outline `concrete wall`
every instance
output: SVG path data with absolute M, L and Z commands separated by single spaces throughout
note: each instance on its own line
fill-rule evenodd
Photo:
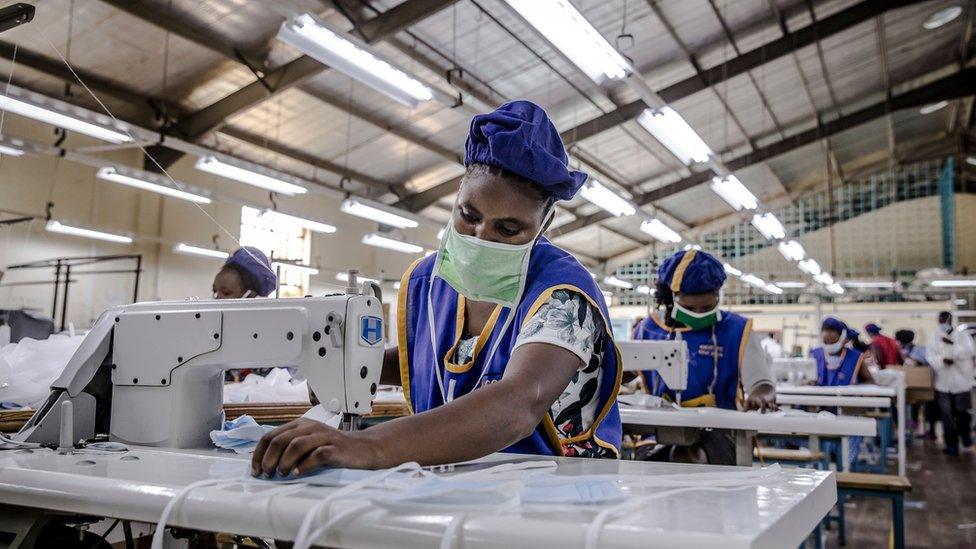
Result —
M 133 245 L 123 245 L 45 232 L 43 219 L 10 226 L 0 226 L 0 271 L 9 265 L 60 257 L 117 254 L 143 254 L 143 272 L 140 283 L 138 300 L 181 299 L 191 296 L 209 296 L 213 277 L 221 261 L 173 254 L 170 249 L 178 240 L 208 246 L 216 233 L 221 249 L 234 250 L 239 233 L 240 203 L 218 201 L 201 207 L 186 202 L 96 179 L 94 168 L 49 156 L 0 157 L 0 211 L 43 216 L 46 201 L 53 201 L 55 219 L 109 232 L 122 232 L 136 235 Z M 311 261 L 319 266 L 321 273 L 310 280 L 313 293 L 319 294 L 336 289 L 335 272 L 356 267 L 367 275 L 398 279 L 415 256 L 365 246 L 359 241 L 364 233 L 376 230 L 377 224 L 339 212 L 339 199 L 310 193 L 300 197 L 277 199 L 280 209 L 327 219 L 340 229 L 333 235 L 312 234 Z M 86 327 L 106 307 L 132 301 L 133 275 L 121 275 L 72 276 L 77 282 L 70 287 L 67 321 Z M 53 296 L 52 284 L 7 286 L 16 282 L 53 281 L 53 269 L 27 271 L 6 271 L 0 286 L 0 308 L 32 307 L 50 315 Z M 271 206 L 266 191 L 197 171 L 194 157 L 185 157 L 170 169 L 173 178 L 257 205 Z M 5 117 L 3 134 L 48 143 L 56 141 L 51 127 L 13 116 Z M 131 166 L 141 166 L 141 153 L 137 149 L 97 154 Z M 436 242 L 436 229 L 423 227 L 404 233 L 404 237 L 433 247 Z M 105 143 L 72 134 L 63 145 L 70 148 Z M 96 266 L 102 269 L 130 268 L 131 262 Z M 396 295 L 390 284 L 384 285 L 388 302 Z

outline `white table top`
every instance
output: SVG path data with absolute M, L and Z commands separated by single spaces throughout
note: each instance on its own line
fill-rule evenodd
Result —
M 799 417 L 792 417 L 776 413 L 745 412 L 715 408 L 639 408 L 621 405 L 620 412 L 623 424 L 663 427 L 687 427 L 744 430 L 774 434 L 803 434 L 823 436 L 873 436 L 877 433 L 875 420 L 870 418 L 839 416 L 831 418 L 822 418 L 815 415 Z
M 825 396 L 861 396 L 896 397 L 897 392 L 895 387 L 866 384 L 859 384 L 843 386 L 788 385 L 786 384 L 776 384 L 776 393 L 793 394 L 824 395 Z
M 781 405 L 804 406 L 837 407 L 835 406 L 854 408 L 888 408 L 891 404 L 891 399 L 885 397 L 863 396 L 845 396 L 823 395 L 777 393 L 776 398 L 776 402 Z
M 165 504 L 181 488 L 195 481 L 219 475 L 218 471 L 239 470 L 245 457 L 213 451 L 182 451 L 138 448 L 122 455 L 58 455 L 51 451 L 0 451 L 0 500 L 5 504 L 122 518 L 143 522 L 156 522 Z M 784 469 L 776 478 L 758 486 L 726 492 L 688 492 L 648 503 L 643 510 L 614 521 L 603 529 L 600 547 L 719 547 L 723 548 L 796 547 L 836 502 L 836 486 L 833 473 L 804 469 Z M 226 487 L 204 487 L 191 491 L 184 503 L 176 508 L 169 523 L 182 527 L 291 540 L 312 503 L 336 489 L 311 487 L 265 499 L 260 494 L 268 488 L 263 484 Z M 509 511 L 467 515 L 462 528 L 464 548 L 559 547 L 582 547 L 586 526 L 602 507 L 581 507 L 567 510 L 522 506 Z M 436 547 L 452 515 L 404 514 L 373 507 L 361 514 L 356 513 L 327 541 L 338 547 Z M 559 475 L 607 474 L 656 475 L 737 470 L 723 467 L 557 457 Z M 337 500 L 333 513 L 361 504 L 365 499 Z M 534 457 L 496 454 L 488 461 L 538 459 Z M 624 492 L 641 495 L 658 491 L 623 484 Z

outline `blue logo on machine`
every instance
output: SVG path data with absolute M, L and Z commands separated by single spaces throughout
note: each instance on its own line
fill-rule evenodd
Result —
M 383 322 L 381 318 L 374 316 L 364 316 L 360 317 L 360 336 L 362 341 L 371 346 L 375 345 L 381 341 L 383 336 Z

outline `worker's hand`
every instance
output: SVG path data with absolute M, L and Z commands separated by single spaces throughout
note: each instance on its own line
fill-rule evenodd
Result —
M 779 408 L 775 401 L 775 387 L 766 383 L 764 383 L 755 387 L 751 390 L 745 403 L 745 407 L 746 411 L 755 410 L 762 412 L 779 410 Z
M 267 475 L 271 476 L 279 472 L 282 476 L 304 474 L 323 466 L 343 467 L 367 469 L 374 468 L 379 461 L 378 453 L 368 439 L 357 434 L 341 431 L 314 420 L 299 418 L 280 427 L 262 437 L 257 446 L 252 458 L 252 472 L 253 476 Z

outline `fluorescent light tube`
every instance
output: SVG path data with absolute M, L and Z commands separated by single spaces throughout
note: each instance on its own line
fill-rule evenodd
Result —
M 821 272 L 820 274 L 813 276 L 814 280 L 823 285 L 828 286 L 834 284 L 834 280 L 830 274 L 826 272 Z
M 687 251 L 694 250 L 698 251 L 702 250 L 702 248 L 699 244 L 688 244 L 683 247 L 683 251 Z
M 144 190 L 167 196 L 200 204 L 208 204 L 212 202 L 211 198 L 201 195 L 171 187 L 168 181 L 164 182 L 152 174 L 144 173 L 134 170 L 129 170 L 112 167 L 103 167 L 98 170 L 96 176 L 101 179 Z
M 967 156 L 966 158 L 966 162 L 971 165 L 976 166 L 976 156 Z
M 123 143 L 132 141 L 132 137 L 127 133 L 127 129 L 108 117 L 96 114 L 76 106 L 11 86 L 9 86 L 6 95 L 0 95 L 0 110 L 7 111 L 39 121 L 113 143 Z
M 947 100 L 943 100 L 932 104 L 925 105 L 919 109 L 919 114 L 925 115 L 933 113 L 942 109 L 948 105 Z
M 806 253 L 802 245 L 797 240 L 791 240 L 787 241 L 782 241 L 777 245 L 778 249 L 785 259 L 789 261 L 800 261 L 804 259 L 806 255 Z
M 624 289 L 632 289 L 634 285 L 630 282 L 622 279 L 612 275 L 604 278 L 603 282 L 609 285 L 617 287 Z
M 746 283 L 754 286 L 763 288 L 766 286 L 766 282 L 758 277 L 750 273 L 751 274 L 744 274 L 739 279 Z
M 972 287 L 976 286 L 976 279 L 945 279 L 941 280 L 934 280 L 930 282 L 930 285 L 934 287 Z
M 823 271 L 819 265 L 813 258 L 808 258 L 798 262 L 798 266 L 800 270 L 814 276 L 818 275 Z
M 331 234 L 336 232 L 337 228 L 330 224 L 272 210 L 266 210 L 261 213 L 262 217 L 271 220 L 277 220 L 281 222 L 288 223 L 297 224 L 307 229 L 315 232 Z
M 278 31 L 277 38 L 324 64 L 329 66 L 411 108 L 416 107 L 418 103 L 433 99 L 433 93 L 430 87 L 383 59 L 368 46 L 338 29 L 334 28 L 309 14 L 305 13 L 284 22 Z
M 403 229 L 408 228 L 415 228 L 419 226 L 419 222 L 409 214 L 382 204 L 358 198 L 349 198 L 343 201 L 340 208 L 342 212 L 352 215 L 372 220 L 381 224 Z
M 752 225 L 766 238 L 770 240 L 779 240 L 785 238 L 786 234 L 784 227 L 772 212 L 768 212 L 761 215 L 759 214 L 754 215 L 752 219 Z
M 387 249 L 404 253 L 414 254 L 423 252 L 424 248 L 419 245 L 404 241 L 385 236 L 378 233 L 368 233 L 362 237 L 362 243 L 372 246 Z
M 598 181 L 589 178 L 580 191 L 581 196 L 585 199 L 615 216 L 627 216 L 636 214 L 636 208 L 625 199 L 618 195 Z
M 613 293 L 609 291 L 601 291 L 602 295 L 604 296 L 605 302 L 608 307 L 612 305 L 612 301 Z
M 307 192 L 307 188 L 292 182 L 285 181 L 282 174 L 275 174 L 270 170 L 256 166 L 245 167 L 237 165 L 237 161 L 224 160 L 213 156 L 199 157 L 195 167 L 199 170 L 282 194 L 289 195 L 303 194 Z
M 678 243 L 682 240 L 681 236 L 658 219 L 653 219 L 649 221 L 643 221 L 641 225 L 641 230 L 659 241 L 666 243 Z
M 645 109 L 637 119 L 638 123 L 682 162 L 687 165 L 697 162 L 707 162 L 712 151 L 679 114 L 669 107 L 665 106 L 657 110 Z
M 505 0 L 513 9 L 595 83 L 600 84 L 607 80 L 620 79 L 633 72 L 629 62 L 599 33 L 573 5 L 569 0 Z
M 55 220 L 51 220 L 46 223 L 46 231 L 101 240 L 118 243 L 131 244 L 133 240 L 131 237 L 109 233 L 67 225 Z
M 294 263 L 276 261 L 271 263 L 272 269 L 276 269 L 280 267 L 283 270 L 291 270 L 300 272 L 304 274 L 312 275 L 316 275 L 320 272 L 317 268 L 306 265 Z
M 837 283 L 833 283 L 826 286 L 827 290 L 834 294 L 839 295 L 846 293 L 841 285 Z
M 925 30 L 932 30 L 941 27 L 957 18 L 963 11 L 962 7 L 957 5 L 952 5 L 937 11 L 930 16 L 922 25 Z
M 784 290 L 775 284 L 769 283 L 764 286 L 764 289 L 768 292 L 772 294 L 779 295 L 784 293 Z
M 0 145 L 0 154 L 5 155 L 17 157 L 24 155 L 25 153 L 23 150 L 12 147 L 5 145 Z
M 656 290 L 652 288 L 647 285 L 640 285 L 635 288 L 636 292 L 641 294 L 648 295 L 652 295 L 656 293 Z
M 179 242 L 173 246 L 173 252 L 178 254 L 202 256 L 219 259 L 225 259 L 229 257 L 229 253 L 224 251 L 200 247 L 191 245 L 181 242 Z
M 357 279 L 361 282 L 366 281 L 372 282 L 380 285 L 381 281 L 377 279 L 361 275 L 357 275 Z M 343 282 L 348 283 L 349 280 L 349 276 L 347 272 L 339 272 L 336 276 L 336 280 Z
M 894 289 L 897 283 L 890 281 L 843 281 L 842 285 L 850 288 L 869 289 Z
M 710 185 L 711 189 L 737 211 L 744 209 L 752 210 L 758 208 L 758 200 L 734 175 L 730 175 L 725 178 L 714 177 Z
M 807 287 L 807 283 L 800 281 L 778 281 L 774 283 L 777 286 L 784 289 L 802 289 Z
M 742 271 L 735 268 L 727 263 L 723 263 L 723 267 L 726 273 L 737 277 L 742 275 Z

